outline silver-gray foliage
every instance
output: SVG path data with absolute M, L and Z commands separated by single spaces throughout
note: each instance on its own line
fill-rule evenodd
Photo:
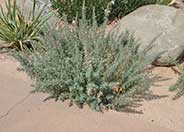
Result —
M 34 88 L 35 86 L 35 92 L 39 92 L 48 93 L 52 99 L 53 98 L 64 101 L 66 100 L 70 100 L 72 104 L 76 104 L 80 106 L 87 104 L 92 108 L 98 111 L 100 111 L 106 108 L 119 110 L 128 106 L 135 96 L 146 92 L 149 88 L 151 79 L 145 71 L 145 67 L 152 62 L 147 60 L 145 57 L 147 51 L 137 52 L 139 45 L 136 41 L 133 36 L 128 33 L 122 34 L 118 39 L 114 39 L 111 35 L 106 35 L 104 28 L 98 28 L 95 20 L 92 25 L 87 24 L 87 21 L 83 18 L 77 27 L 72 27 L 64 24 L 62 29 L 58 30 L 50 29 L 45 37 L 45 52 L 39 52 L 29 55 L 18 53 L 17 58 L 22 63 L 22 70 L 25 70 L 35 81 Z

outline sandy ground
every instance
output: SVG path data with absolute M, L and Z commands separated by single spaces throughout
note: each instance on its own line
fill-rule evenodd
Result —
M 19 65 L 17 61 L 10 57 L 1 54 L 0 57 L 0 126 L 0 132 L 59 132 L 128 132 L 183 132 L 184 128 L 184 99 L 183 97 L 175 101 L 171 101 L 174 93 L 168 92 L 168 87 L 176 81 L 177 77 L 171 69 L 167 68 L 157 68 L 154 71 L 155 74 L 160 74 L 162 81 L 157 82 L 155 86 L 152 87 L 153 94 L 147 98 L 140 102 L 140 106 L 135 109 L 141 113 L 127 113 L 111 111 L 106 112 L 102 114 L 91 110 L 87 106 L 82 110 L 74 106 L 72 107 L 68 107 L 67 103 L 57 102 L 51 100 L 43 103 L 43 99 L 47 96 L 43 94 L 28 94 L 32 89 L 30 86 L 31 82 L 24 72 L 18 72 L 16 69 Z
M 155 85 L 151 87 L 151 89 L 153 93 L 153 98 L 148 98 L 143 101 L 141 106 L 137 109 L 142 110 L 143 114 L 135 115 L 136 116 L 146 121 L 153 122 L 153 124 L 155 124 L 169 128 L 175 130 L 179 132 L 184 132 L 184 114 L 183 116 L 184 110 L 184 97 L 182 97 L 177 100 L 172 100 L 175 94 L 174 92 L 169 92 L 168 89 L 171 86 L 175 83 L 178 77 L 171 68 L 165 68 L 161 67 L 163 68 L 156 68 L 153 72 L 162 78 L 158 81 Z

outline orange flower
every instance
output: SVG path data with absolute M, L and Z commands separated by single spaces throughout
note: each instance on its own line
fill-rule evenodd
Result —
M 120 93 L 121 90 L 119 85 L 116 85 L 113 87 L 113 91 L 117 93 Z

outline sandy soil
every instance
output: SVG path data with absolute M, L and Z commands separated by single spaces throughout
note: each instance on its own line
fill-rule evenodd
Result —
M 173 101 L 172 98 L 174 94 L 168 91 L 169 86 L 175 83 L 177 76 L 170 68 L 156 68 L 153 72 L 160 75 L 161 79 L 151 88 L 153 92 L 151 97 L 149 96 L 140 102 L 140 106 L 135 109 L 141 113 L 124 113 L 112 111 L 109 111 L 102 114 L 91 110 L 87 106 L 82 110 L 74 106 L 72 107 L 68 107 L 67 103 L 55 102 L 51 100 L 47 102 L 43 102 L 43 99 L 47 96 L 43 94 L 28 94 L 32 89 L 30 86 L 31 82 L 24 72 L 18 72 L 16 69 L 19 65 L 17 61 L 10 57 L 1 54 L 0 57 L 0 114 L 0 132 L 52 132 L 50 131 L 57 132 L 105 132 L 103 131 L 110 132 L 183 132 L 184 128 L 184 97 L 180 98 L 179 100 Z
M 152 72 L 155 74 L 156 74 L 161 77 L 159 81 L 153 86 L 152 85 L 151 89 L 153 93 L 153 98 L 148 98 L 143 101 L 141 106 L 138 108 L 136 109 L 142 110 L 143 114 L 132 115 L 130 116 L 135 116 L 140 118 L 146 121 L 153 122 L 151 123 L 155 124 L 169 128 L 175 130 L 179 132 L 183 132 L 184 130 L 184 115 L 181 113 L 184 113 L 184 97 L 182 97 L 177 100 L 172 100 L 175 94 L 174 92 L 169 92 L 168 89 L 171 86 L 175 83 L 178 77 L 178 76 L 171 68 L 167 68 L 159 67 L 161 68 L 157 68 Z

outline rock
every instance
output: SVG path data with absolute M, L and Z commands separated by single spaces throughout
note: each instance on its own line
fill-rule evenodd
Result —
M 142 49 L 153 43 L 153 47 L 148 53 L 148 57 L 151 56 L 155 56 L 161 53 L 161 52 L 164 53 L 158 57 L 153 63 L 153 64 L 163 66 L 171 66 L 172 64 L 171 60 L 177 60 L 181 61 L 183 59 L 184 53 L 184 14 L 183 10 L 170 7 L 162 5 L 149 5 L 140 8 L 121 19 L 119 23 L 112 29 L 110 33 L 115 33 L 112 35 L 119 35 L 126 30 L 130 31 L 129 32 L 134 34 L 135 38 L 139 41 L 140 45 L 140 49 Z

